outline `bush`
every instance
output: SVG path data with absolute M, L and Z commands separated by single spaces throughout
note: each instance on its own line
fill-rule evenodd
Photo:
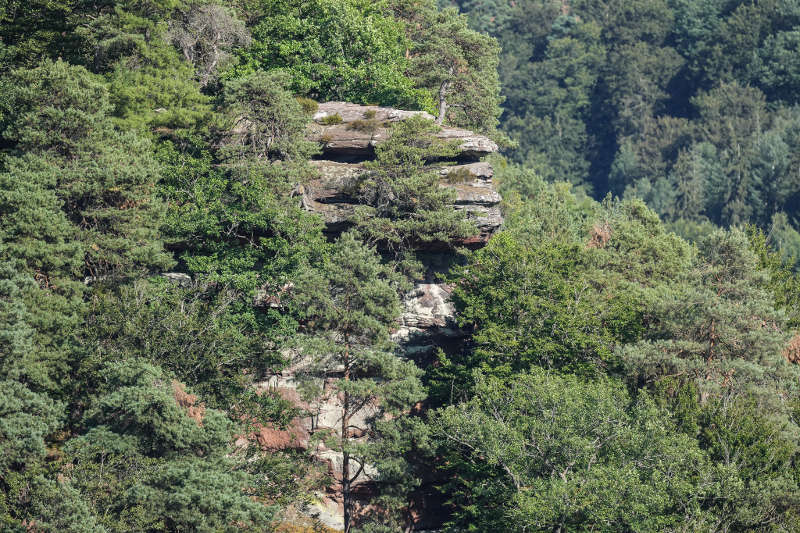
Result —
M 450 184 L 459 184 L 467 182 L 472 180 L 474 176 L 467 167 L 460 167 L 455 169 L 448 172 L 445 178 L 445 181 Z
M 323 125 L 335 125 L 343 122 L 342 116 L 337 113 L 335 114 L 326 116 L 318 120 L 319 123 Z
M 382 125 L 379 121 L 372 119 L 368 120 L 356 120 L 348 124 L 348 129 L 355 130 L 363 132 L 373 133 Z
M 310 98 L 299 96 L 297 96 L 296 99 L 305 114 L 312 115 L 318 110 L 319 104 L 314 100 Z

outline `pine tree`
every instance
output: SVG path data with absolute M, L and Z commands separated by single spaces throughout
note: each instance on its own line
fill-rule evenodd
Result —
M 80 283 L 87 276 L 97 279 L 135 275 L 170 266 L 173 260 L 164 250 L 158 232 L 164 208 L 153 192 L 160 168 L 153 157 L 149 141 L 135 133 L 117 131 L 108 115 L 110 108 L 107 89 L 102 82 L 82 68 L 46 61 L 35 69 L 14 71 L 3 86 L 3 139 L 14 148 L 0 177 L 3 192 L 0 196 L 0 215 L 5 219 L 0 235 L 0 257 L 23 261 L 42 286 L 66 294 L 82 291 Z
M 450 124 L 490 133 L 495 131 L 502 101 L 497 73 L 499 47 L 494 39 L 469 28 L 466 17 L 459 15 L 455 9 L 440 11 L 430 3 L 423 3 L 421 7 L 416 6 L 404 16 L 413 17 L 406 25 L 412 44 L 408 52 L 410 59 L 409 72 L 417 87 L 429 89 L 437 106 L 437 124 Z
M 305 308 L 310 328 L 314 334 L 306 337 L 299 350 L 301 372 L 311 378 L 334 379 L 331 389 L 318 392 L 328 395 L 338 395 L 340 428 L 330 428 L 325 442 L 328 447 L 342 454 L 341 472 L 337 472 L 343 497 L 345 532 L 350 532 L 356 519 L 354 511 L 354 486 L 368 467 L 362 447 L 369 447 L 369 437 L 375 422 L 390 414 L 397 415 L 422 399 L 422 390 L 419 378 L 421 371 L 411 362 L 395 355 L 388 340 L 389 329 L 399 313 L 399 302 L 391 270 L 382 264 L 373 250 L 360 243 L 349 231 L 339 238 L 330 256 L 318 271 L 310 272 L 297 283 L 298 299 L 297 304 Z
M 785 408 L 780 406 L 773 391 L 782 391 L 797 374 L 780 355 L 789 337 L 784 330 L 784 314 L 774 308 L 773 296 L 768 292 L 767 273 L 758 267 L 757 258 L 751 250 L 746 236 L 739 230 L 717 230 L 700 243 L 700 257 L 694 268 L 676 282 L 655 287 L 647 313 L 652 319 L 644 318 L 650 325 L 644 341 L 621 348 L 621 353 L 630 374 L 640 384 L 651 384 L 669 376 L 696 383 L 702 399 L 725 397 L 755 396 L 779 418 L 785 416 Z
M 412 117 L 393 126 L 390 138 L 376 147 L 376 161 L 364 164 L 368 171 L 353 185 L 363 204 L 357 207 L 354 219 L 357 229 L 365 241 L 393 253 L 396 259 L 411 257 L 414 248 L 429 246 L 452 247 L 453 243 L 475 234 L 477 229 L 466 217 L 464 212 L 452 209 L 455 191 L 441 186 L 439 173 L 424 166 L 427 162 L 446 157 L 452 157 L 458 152 L 455 146 L 441 141 L 433 135 L 440 129 L 434 123 L 421 117 Z M 410 272 L 415 269 L 412 259 L 406 266 Z

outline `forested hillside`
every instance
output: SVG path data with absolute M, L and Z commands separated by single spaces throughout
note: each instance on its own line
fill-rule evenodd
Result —
M 787 257 L 800 254 L 800 237 L 797 232 L 800 206 L 800 148 L 798 104 L 800 77 L 798 53 L 800 5 L 793 1 L 685 0 L 516 0 L 512 1 L 465 0 L 456 4 L 468 15 L 472 27 L 495 37 L 502 48 L 499 70 L 505 97 L 502 128 L 520 144 L 511 159 L 534 169 L 546 179 L 569 181 L 600 200 L 608 193 L 622 197 L 641 197 L 676 231 L 689 238 L 710 232 L 710 223 L 724 226 L 753 223 L 768 229 Z
M 451 5 L 427 0 L 0 0 L 0 530 L 19 533 L 308 531 L 383 532 L 423 530 L 492 532 L 571 531 L 800 531 L 800 232 L 800 4 L 791 0 L 469 0 Z

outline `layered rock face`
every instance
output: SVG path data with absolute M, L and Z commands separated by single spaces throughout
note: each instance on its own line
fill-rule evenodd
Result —
M 320 142 L 323 150 L 322 158 L 312 162 L 319 176 L 301 188 L 303 206 L 308 210 L 320 214 L 326 222 L 328 231 L 336 235 L 347 227 L 347 222 L 360 201 L 350 185 L 366 170 L 360 162 L 374 158 L 374 148 L 389 137 L 392 123 L 417 115 L 432 119 L 432 115 L 419 111 L 405 111 L 375 106 L 364 106 L 340 102 L 321 103 L 308 132 L 309 139 Z M 501 224 L 500 199 L 492 184 L 493 168 L 479 159 L 497 151 L 497 145 L 487 137 L 463 129 L 443 127 L 437 135 L 441 140 L 458 142 L 458 153 L 451 161 L 438 161 L 430 166 L 442 176 L 442 187 L 454 189 L 456 193 L 454 209 L 465 211 L 481 232 L 462 244 L 479 248 Z
M 359 199 L 352 185 L 358 176 L 367 171 L 362 163 L 374 157 L 374 147 L 388 138 L 392 124 L 417 114 L 432 119 L 427 113 L 338 102 L 321 103 L 308 132 L 309 139 L 322 143 L 322 158 L 312 161 L 318 175 L 298 191 L 304 208 L 321 216 L 326 224 L 326 230 L 333 238 L 346 229 Z M 435 274 L 448 270 L 454 259 L 449 248 L 438 250 L 425 250 L 421 255 L 426 271 L 425 275 L 404 298 L 404 312 L 392 336 L 409 357 L 424 365 L 428 355 L 437 347 L 456 349 L 466 335 L 456 327 L 449 289 Z M 442 139 L 460 141 L 458 153 L 454 160 L 433 162 L 429 167 L 440 174 L 442 187 L 454 189 L 456 193 L 453 209 L 464 211 L 480 230 L 476 235 L 457 244 L 475 248 L 483 246 L 502 223 L 499 195 L 492 184 L 493 168 L 480 158 L 498 150 L 497 145 L 486 137 L 466 130 L 444 127 L 437 135 Z M 266 449 L 308 448 L 311 433 L 323 429 L 337 431 L 340 426 L 341 400 L 332 383 L 320 377 L 324 400 L 309 406 L 300 400 L 294 375 L 300 368 L 290 368 L 259 386 L 278 391 L 285 398 L 315 415 L 294 421 L 287 430 L 264 428 L 256 435 L 258 443 Z M 325 524 L 335 529 L 343 528 L 343 516 L 340 496 L 334 486 L 327 494 L 320 494 L 313 513 Z M 341 455 L 318 444 L 314 454 L 327 464 L 335 480 L 341 465 Z M 368 467 L 354 486 L 355 491 L 370 492 Z
M 365 106 L 341 102 L 321 103 L 309 130 L 309 139 L 320 142 L 323 149 L 322 158 L 311 162 L 317 170 L 317 177 L 301 188 L 303 208 L 323 216 L 328 232 L 335 235 L 346 229 L 359 199 L 351 184 L 366 171 L 361 161 L 374 158 L 374 147 L 388 138 L 392 124 L 415 115 L 433 119 L 432 115 L 419 111 L 407 111 L 375 106 Z M 457 195 L 452 209 L 463 211 L 479 230 L 476 235 L 456 244 L 474 248 L 482 247 L 503 222 L 500 206 L 501 199 L 492 182 L 494 172 L 490 164 L 479 159 L 498 150 L 497 145 L 487 137 L 463 129 L 443 127 L 437 135 L 440 139 L 460 142 L 457 155 L 451 160 L 432 163 L 430 167 L 441 175 L 441 187 L 453 189 Z M 408 356 L 420 356 L 438 346 L 455 342 L 464 335 L 455 326 L 453 319 L 454 310 L 449 300 L 449 288 L 439 282 L 435 274 L 449 270 L 449 249 L 424 255 L 426 275 L 404 299 L 404 313 L 393 338 L 404 347 Z
M 412 116 L 418 115 L 433 120 L 433 116 L 423 111 L 406 111 L 376 106 L 364 106 L 343 102 L 330 102 L 321 104 L 313 118 L 314 122 L 309 128 L 309 140 L 321 142 L 325 158 L 337 160 L 344 158 L 371 158 L 374 154 L 374 147 L 388 137 L 392 123 L 404 120 Z M 443 127 L 437 135 L 440 139 L 461 141 L 460 148 L 462 157 L 477 159 L 497 151 L 499 146 L 485 136 L 475 134 L 471 131 L 457 128 Z

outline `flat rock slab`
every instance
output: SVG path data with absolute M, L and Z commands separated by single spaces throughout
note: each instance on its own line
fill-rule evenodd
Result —
M 433 116 L 423 111 L 408 111 L 378 106 L 365 106 L 344 102 L 328 102 L 320 104 L 308 129 L 308 139 L 320 143 L 325 157 L 332 158 L 359 157 L 366 158 L 373 157 L 375 146 L 389 137 L 391 124 L 415 116 L 420 116 L 432 120 Z M 487 137 L 461 128 L 443 127 L 436 136 L 442 140 L 459 140 L 460 159 L 476 159 L 497 151 L 499 146 Z M 331 117 L 338 117 L 342 120 L 338 123 L 331 123 Z

